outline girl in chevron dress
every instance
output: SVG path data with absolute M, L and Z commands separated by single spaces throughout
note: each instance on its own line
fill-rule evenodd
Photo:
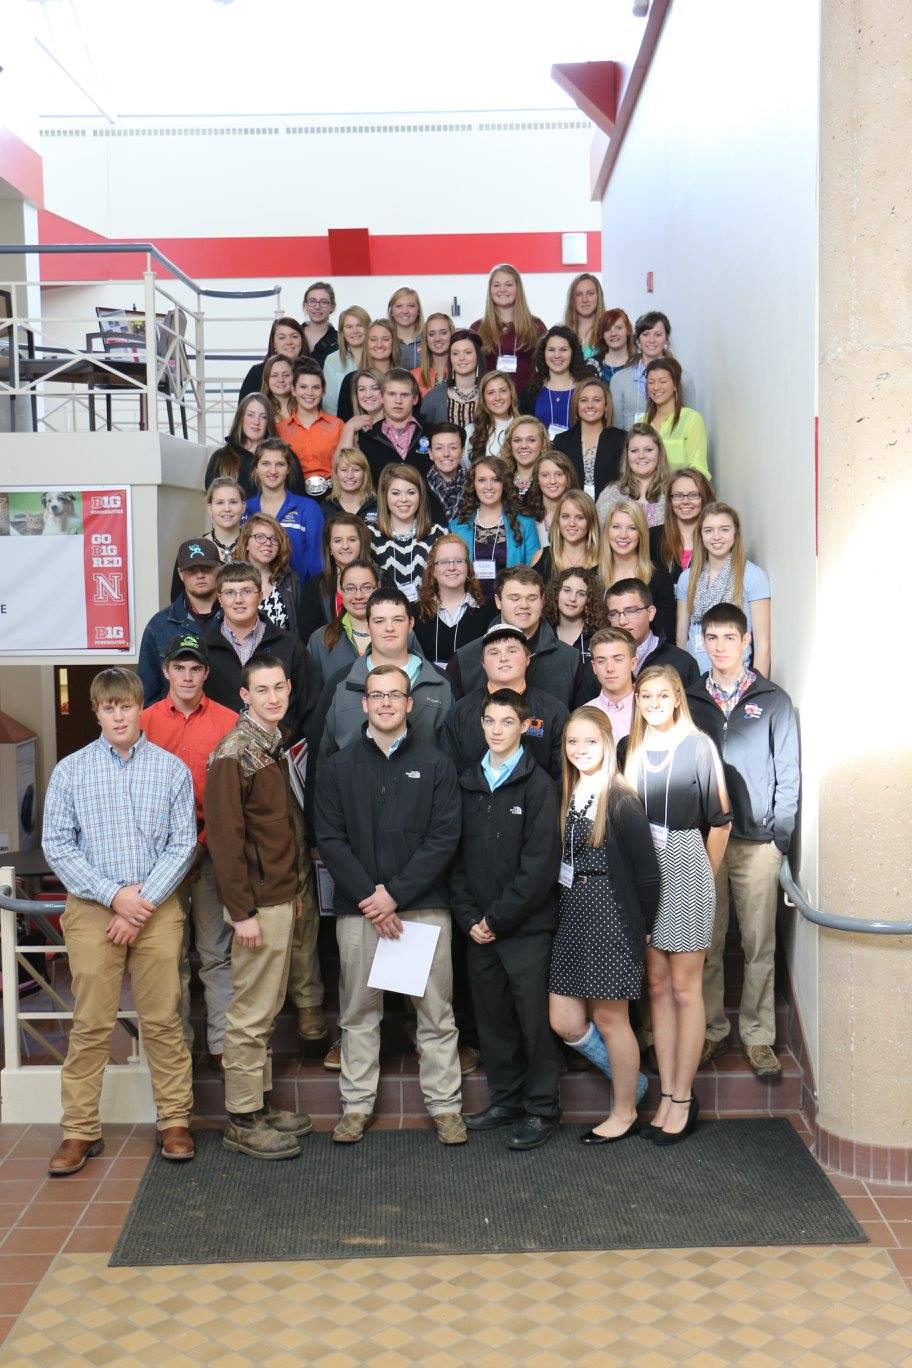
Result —
M 626 755 L 625 776 L 639 794 L 646 809 L 661 870 L 660 902 L 646 961 L 655 1048 L 661 1083 L 661 1103 L 648 1133 L 655 1143 L 665 1145 L 684 1139 L 695 1127 L 698 1105 L 691 1091 L 705 1035 L 705 1013 L 702 991 L 703 962 L 711 940 L 715 908 L 714 876 L 722 859 L 731 827 L 731 813 L 721 760 L 713 742 L 696 728 L 691 718 L 680 677 L 670 666 L 651 666 L 640 673 L 635 685 L 635 709 Z

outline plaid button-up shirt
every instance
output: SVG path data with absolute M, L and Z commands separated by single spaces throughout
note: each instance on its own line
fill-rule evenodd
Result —
M 46 859 L 71 895 L 110 906 L 121 887 L 139 884 L 141 896 L 157 906 L 173 893 L 190 866 L 198 842 L 191 773 L 182 761 L 149 742 L 142 734 L 125 760 L 102 737 L 59 762 L 53 772 L 46 797 L 42 844 Z

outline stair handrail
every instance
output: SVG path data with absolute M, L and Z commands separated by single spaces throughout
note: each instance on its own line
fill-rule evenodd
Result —
M 65 244 L 14 244 L 0 243 L 0 255 L 47 254 L 105 255 L 112 254 L 144 254 L 152 258 L 199 296 L 222 299 L 256 299 L 273 297 L 281 294 L 281 286 L 277 284 L 267 289 L 229 291 L 204 288 L 187 275 L 151 242 L 133 243 Z
M 851 933 L 901 936 L 912 935 L 912 921 L 887 921 L 843 916 L 822 911 L 809 903 L 796 882 L 787 856 L 783 856 L 780 867 L 779 882 L 785 896 L 786 905 L 797 910 L 804 919 L 825 929 Z

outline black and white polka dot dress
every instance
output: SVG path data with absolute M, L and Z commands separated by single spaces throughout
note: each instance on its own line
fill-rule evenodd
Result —
M 553 942 L 548 991 L 558 994 L 580 998 L 610 1000 L 636 1000 L 640 997 L 642 982 L 642 961 L 632 947 L 626 925 L 618 906 L 614 887 L 609 871 L 607 844 L 595 849 L 589 843 L 591 824 L 588 813 L 592 805 L 591 799 L 578 813 L 573 805 L 568 812 L 563 859 L 569 861 L 572 846 L 575 875 L 573 888 L 559 888 L 559 925 Z

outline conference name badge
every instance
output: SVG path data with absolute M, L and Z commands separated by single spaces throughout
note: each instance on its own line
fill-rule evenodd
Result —
M 528 734 L 534 737 L 543 737 L 544 733 L 544 723 L 542 718 L 531 718 L 529 723 Z
M 517 372 L 518 366 L 518 357 L 514 354 L 501 354 L 498 358 L 496 370 L 512 374 Z
M 480 580 L 492 580 L 496 578 L 496 562 L 492 559 L 485 559 L 483 560 L 475 560 L 473 564 L 475 575 Z
M 572 888 L 574 876 L 573 864 L 563 860 L 560 865 L 558 883 L 563 887 L 568 889 Z

